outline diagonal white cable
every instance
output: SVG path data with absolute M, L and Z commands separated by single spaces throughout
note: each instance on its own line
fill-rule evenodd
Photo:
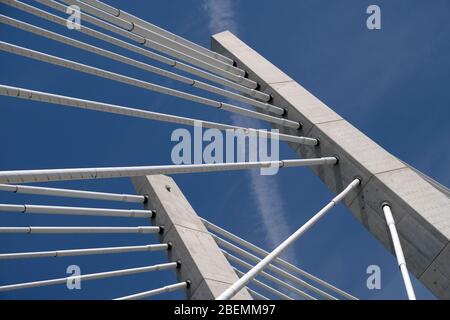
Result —
M 337 298 L 317 288 L 303 280 L 287 272 L 282 269 L 271 264 L 267 266 L 267 269 L 273 272 L 273 273 L 281 276 L 296 284 L 308 289 L 314 292 L 327 299 L 333 300 L 337 300 Z M 253 262 L 257 263 L 261 261 L 261 259 L 236 246 L 212 233 L 211 235 L 220 247 L 238 254 L 247 259 Z
M 402 275 L 403 281 L 406 289 L 407 295 L 409 300 L 416 300 L 415 292 L 414 291 L 409 274 L 406 264 L 406 262 L 400 240 L 397 230 L 394 218 L 393 217 L 390 205 L 387 203 L 382 204 L 382 208 L 385 218 L 388 227 L 390 232 L 394 248 L 395 253 L 397 258 L 397 262 Z
M 67 283 L 69 281 L 76 279 L 80 281 L 86 281 L 119 276 L 123 276 L 141 273 L 175 269 L 178 267 L 179 263 L 175 262 L 160 264 L 151 266 L 134 268 L 111 271 L 98 273 L 89 274 L 46 280 L 31 282 L 0 286 L 0 292 L 27 288 L 38 287 L 61 284 Z
M 50 251 L 30 252 L 8 253 L 0 254 L 0 260 L 15 259 L 45 258 L 50 257 L 58 257 L 79 256 L 90 255 L 109 254 L 113 254 L 135 252 L 147 252 L 167 250 L 169 249 L 169 244 L 163 244 L 156 244 L 137 246 L 108 247 L 99 248 L 77 249 L 56 250 Z
M 81 99 L 26 89 L 15 87 L 0 85 L 0 95 L 54 104 L 77 108 L 117 114 L 132 117 L 166 122 L 194 126 L 201 126 L 207 128 L 215 128 L 221 130 L 232 130 L 243 135 L 254 135 L 263 138 L 277 139 L 290 142 L 307 145 L 318 145 L 318 140 L 314 138 L 290 135 L 281 133 L 251 128 L 246 128 L 225 124 L 200 120 L 138 109 Z M 284 119 L 275 118 L 270 116 L 254 112 L 249 114 L 257 117 L 261 116 L 269 121 L 273 121 L 281 124 Z
M 322 157 L 324 158 L 300 159 L 292 159 L 276 161 L 243 162 L 203 164 L 179 165 L 146 166 L 124 167 L 81 168 L 67 169 L 29 170 L 7 171 L 0 171 L 0 183 L 22 183 L 52 181 L 95 179 L 129 177 L 149 175 L 211 172 L 237 170 L 264 168 L 274 168 L 312 166 L 325 165 L 335 165 L 338 159 L 334 157 Z
M 143 70 L 151 72 L 176 81 L 210 92 L 235 100 L 248 104 L 266 111 L 274 113 L 278 115 L 283 115 L 285 111 L 281 108 L 233 92 L 214 86 L 208 84 L 204 82 L 196 80 L 153 66 L 101 48 L 90 45 L 85 43 L 50 31 L 0 14 L 0 22 L 35 34 L 43 36 L 68 45 L 117 61 L 130 65 Z
M 146 197 L 141 195 L 119 194 L 112 193 L 98 192 L 79 190 L 66 189 L 32 186 L 16 185 L 12 185 L 0 184 L 0 191 L 11 192 L 21 194 L 44 195 L 50 196 L 65 197 L 79 198 L 99 200 L 117 201 L 124 202 L 138 203 L 142 203 L 146 202 Z
M 162 227 L 154 226 L 123 227 L 45 227 L 34 226 L 30 227 L 0 227 L 0 233 L 7 234 L 5 233 L 14 234 L 101 234 L 105 233 L 116 234 L 145 234 L 149 233 L 151 234 L 160 233 L 163 229 Z
M 252 89 L 257 88 L 257 83 L 242 76 L 222 69 L 198 59 L 185 54 L 144 37 L 136 35 L 131 32 L 118 27 L 85 13 L 83 13 L 83 20 L 101 28 L 120 35 L 136 42 L 144 46 L 160 52 L 162 52 L 176 58 L 196 66 L 230 80 L 239 83 Z M 64 13 L 66 13 L 68 7 L 66 6 L 51 0 L 34 0 L 38 2 L 51 7 Z
M 254 299 L 259 300 L 268 300 L 270 299 L 265 296 L 259 293 L 254 290 L 250 289 L 251 288 L 246 287 L 247 291 L 252 295 Z
M 232 241 L 240 246 L 249 250 L 263 257 L 267 256 L 270 253 L 253 244 L 214 224 L 204 218 L 200 218 L 205 225 L 208 230 L 227 239 Z M 273 264 L 279 265 L 287 270 L 305 277 L 306 278 L 348 299 L 353 300 L 358 300 L 357 298 L 338 288 L 305 271 L 286 261 L 278 257 L 273 261 Z M 246 255 L 249 259 L 253 259 L 253 261 L 258 262 L 262 259 L 248 253 L 249 256 Z M 247 252 L 246 250 L 240 249 L 242 253 Z
M 350 184 L 329 203 L 317 213 L 295 232 L 264 258 L 242 277 L 220 295 L 216 300 L 228 300 L 230 299 L 260 273 L 266 267 L 288 247 L 300 237 L 311 227 L 317 222 L 339 202 L 362 182 L 356 177 Z
M 288 290 L 292 293 L 294 293 L 301 297 L 302 297 L 308 300 L 317 300 L 317 299 L 303 291 L 291 285 L 284 281 L 279 279 L 272 275 L 263 271 L 259 275 L 276 284 L 283 288 Z M 221 250 L 224 255 L 230 263 L 235 263 L 246 269 L 251 269 L 253 266 L 241 259 L 240 259 L 224 250 Z
M 206 48 L 168 31 L 160 27 L 143 20 L 120 9 L 115 8 L 111 6 L 100 1 L 92 0 L 85 0 L 81 1 L 84 2 L 103 11 L 112 15 L 141 26 L 145 28 L 186 46 L 203 53 L 211 57 L 229 64 L 233 65 L 234 61 L 229 58 Z
M 79 207 L 54 206 L 42 205 L 35 205 L 25 204 L 21 205 L 13 204 L 0 204 L 0 212 L 16 212 L 28 214 L 45 214 L 68 215 L 98 216 L 119 217 L 148 218 L 152 218 L 154 215 L 154 211 L 150 210 L 136 210 L 114 209 Z
M 179 283 L 174 284 L 165 286 L 160 288 L 151 290 L 122 297 L 114 299 L 115 300 L 135 300 L 142 299 L 158 295 L 160 294 L 172 292 L 180 290 L 185 289 L 189 286 L 188 282 L 184 281 Z
M 266 102 L 270 100 L 270 96 L 268 94 L 246 87 L 241 84 L 233 82 L 224 78 L 194 67 L 179 61 L 158 54 L 141 47 L 134 45 L 85 26 L 80 29 L 73 29 L 76 31 L 125 49 L 136 53 L 174 68 L 200 77 L 233 89 L 246 94 L 256 99 Z M 66 20 L 60 17 L 17 0 L 0 0 L 0 2 L 8 5 L 20 10 L 66 27 Z M 56 8 L 61 4 L 55 3 Z
M 252 279 L 251 282 L 252 283 L 261 288 L 271 293 L 279 298 L 283 300 L 294 300 L 294 299 L 283 293 L 273 288 L 265 283 L 260 281 L 256 279 Z M 236 268 L 234 266 L 233 269 L 238 276 L 239 277 L 241 277 L 245 274 Z
M 83 13 L 87 13 L 128 31 L 132 32 L 132 33 L 182 53 L 189 57 L 197 59 L 221 69 L 244 77 L 247 73 L 243 70 L 230 64 L 214 58 L 210 56 L 183 44 L 173 40 L 159 33 L 144 27 L 141 24 L 128 21 L 110 14 L 82 1 L 72 0 L 60 0 L 67 5 L 75 5 L 79 7 Z
M 6 42 L 0 41 L 0 50 L 44 62 L 60 66 L 65 68 L 74 70 L 119 82 L 133 86 L 160 93 L 199 103 L 205 105 L 245 115 L 249 115 L 262 114 L 257 112 L 226 103 L 202 97 L 173 89 L 151 83 L 102 69 L 65 59 L 15 45 Z M 281 122 L 283 126 L 290 128 L 297 129 L 301 127 L 300 123 L 286 119 L 271 117 L 272 121 Z M 267 117 L 267 115 L 262 115 Z

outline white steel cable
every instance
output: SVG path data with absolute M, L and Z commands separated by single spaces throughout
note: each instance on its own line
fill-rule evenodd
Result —
M 244 77 L 224 70 L 215 66 L 192 57 L 178 51 L 146 38 L 136 35 L 129 31 L 122 29 L 104 21 L 84 13 L 83 16 L 83 20 L 101 28 L 120 35 L 151 49 L 162 52 L 176 58 L 184 61 L 208 71 L 214 73 L 223 77 L 241 84 L 255 90 L 257 83 Z M 34 0 L 43 4 L 65 13 L 68 7 L 52 0 Z
M 130 65 L 143 70 L 157 74 L 162 76 L 191 86 L 197 88 L 248 104 L 266 111 L 274 113 L 278 115 L 283 115 L 285 112 L 283 108 L 277 107 L 230 91 L 210 85 L 201 81 L 196 80 L 153 66 L 101 48 L 90 45 L 85 43 L 50 31 L 0 14 L 0 22 L 50 39 L 99 55 L 110 59 Z
M 152 91 L 180 98 L 186 100 L 196 102 L 205 105 L 237 113 L 248 116 L 256 116 L 259 114 L 268 117 L 267 115 L 230 104 L 221 102 L 180 91 L 137 79 L 98 68 L 47 54 L 37 51 L 14 45 L 6 42 L 0 41 L 0 50 L 19 55 L 36 60 L 41 61 L 85 73 L 115 81 Z M 271 117 L 271 122 L 276 123 L 289 128 L 298 129 L 302 126 L 300 123 L 286 119 Z
M 0 95 L 48 103 L 76 108 L 84 109 L 117 114 L 131 117 L 140 118 L 192 126 L 201 126 L 207 128 L 213 128 L 221 130 L 237 130 L 238 134 L 249 135 L 253 134 L 264 138 L 277 139 L 290 142 L 307 145 L 318 145 L 318 140 L 314 138 L 290 135 L 281 133 L 250 128 L 245 128 L 231 125 L 189 118 L 137 109 L 121 106 L 70 97 L 15 87 L 0 85 Z M 277 121 L 280 119 L 259 113 L 255 113 L 255 116 L 263 115 L 263 119 L 267 119 L 271 121 Z
M 0 260 L 19 259 L 41 258 L 54 257 L 82 256 L 87 255 L 114 254 L 122 253 L 139 252 L 149 252 L 167 250 L 169 249 L 169 244 L 148 244 L 150 245 L 133 246 L 111 247 L 96 248 L 78 249 L 54 250 L 50 251 L 28 252 L 10 253 L 6 253 L 0 254 Z
M 146 57 L 157 61 L 179 70 L 187 72 L 200 77 L 236 90 L 256 99 L 266 102 L 270 100 L 270 96 L 262 92 L 255 90 L 234 82 L 197 68 L 173 59 L 166 57 L 145 49 L 100 32 L 85 26 L 83 28 L 74 30 L 117 46 L 139 54 Z M 19 1 L 11 0 L 0 0 L 0 2 L 8 5 L 20 10 L 66 27 L 66 20 L 60 17 Z M 58 3 L 55 3 L 55 7 L 62 6 Z
M 222 293 L 216 300 L 226 300 L 230 299 L 245 286 L 250 281 L 256 277 L 269 264 L 288 247 L 293 243 L 318 221 L 349 193 L 362 183 L 359 178 L 355 178 L 348 186 L 335 197 L 324 207 L 295 232 L 284 241 L 269 254 L 258 263 L 240 279 Z
M 279 298 L 283 300 L 294 300 L 293 298 L 273 288 L 265 283 L 260 281 L 256 279 L 252 279 L 251 282 L 252 283 L 261 288 L 271 293 Z M 235 272 L 238 276 L 239 277 L 241 277 L 245 274 L 242 272 L 234 267 L 232 267 Z
M 203 218 L 200 218 L 205 225 L 208 230 L 214 232 L 214 233 L 234 242 L 235 243 L 263 257 L 267 256 L 269 252 L 249 242 L 218 226 Z M 285 269 L 303 276 L 308 279 L 315 282 L 320 285 L 348 299 L 353 300 L 358 300 L 357 298 L 338 288 L 326 282 L 282 259 L 278 257 L 272 263 L 283 267 Z
M 251 288 L 246 287 L 247 291 L 257 300 L 268 300 L 270 299 L 265 296 L 259 293 L 254 290 L 250 289 Z
M 120 194 L 100 192 L 66 189 L 32 186 L 16 185 L 12 185 L 0 184 L 0 191 L 11 192 L 21 194 L 43 195 L 52 196 L 63 197 L 80 198 L 98 200 L 116 201 L 132 203 L 143 203 L 146 201 L 146 197 L 142 195 L 138 195 Z
M 261 276 L 287 290 L 291 293 L 293 293 L 308 300 L 317 300 L 317 299 L 303 291 L 291 285 L 284 281 L 279 279 L 272 275 L 263 271 L 257 275 Z M 230 263 L 235 263 L 248 270 L 252 268 L 253 266 L 241 259 L 240 259 L 224 250 L 221 251 Z
M 299 278 L 277 267 L 272 264 L 267 266 L 267 269 L 278 275 L 284 277 L 293 283 L 297 284 L 310 290 L 329 300 L 337 300 L 337 298 L 319 289 Z M 247 259 L 253 262 L 257 263 L 261 261 L 261 259 L 240 248 L 221 238 L 214 234 L 211 235 L 220 247 L 238 254 Z
M 67 5 L 75 5 L 79 7 L 82 12 L 92 15 L 114 25 L 162 45 L 182 53 L 189 57 L 194 58 L 226 71 L 242 76 L 246 75 L 245 71 L 230 64 L 214 58 L 190 47 L 175 41 L 159 33 L 155 32 L 140 25 L 123 19 L 110 14 L 91 5 L 81 1 L 73 0 L 60 0 Z
M 382 204 L 382 208 L 385 218 L 388 227 L 390 232 L 392 241 L 398 264 L 403 280 L 407 294 L 409 300 L 416 300 L 415 292 L 414 291 L 406 264 L 406 261 L 403 252 L 402 246 L 400 240 L 392 213 L 390 205 L 386 203 Z
M 106 233 L 117 234 L 151 234 L 160 233 L 162 229 L 161 227 L 149 226 L 127 227 L 43 227 L 34 226 L 30 227 L 0 227 L 0 233 L 5 234 L 102 234 Z
M 149 22 L 132 15 L 120 9 L 115 8 L 111 6 L 100 1 L 92 0 L 83 0 L 81 1 L 106 12 L 112 15 L 141 26 L 156 33 L 160 34 L 172 40 L 189 47 L 211 57 L 229 64 L 233 65 L 234 61 L 231 59 L 225 56 L 201 46 L 182 37 L 172 33 L 158 26 L 154 25 Z
M 114 299 L 115 300 L 135 300 L 147 298 L 153 296 L 159 295 L 160 294 L 172 292 L 180 290 L 185 289 L 188 287 L 188 282 L 184 281 L 179 283 L 174 284 L 151 290 L 122 297 Z
M 160 264 L 151 266 L 134 268 L 117 270 L 98 273 L 87 274 L 76 276 L 67 277 L 54 279 L 30 282 L 15 284 L 0 286 L 0 292 L 4 291 L 8 291 L 28 288 L 62 284 L 67 283 L 67 281 L 76 279 L 80 281 L 86 281 L 119 276 L 123 276 L 141 273 L 175 269 L 178 267 L 179 263 L 175 262 Z
M 24 205 L 8 204 L 0 204 L 0 212 L 16 212 L 28 214 L 46 214 L 69 215 L 98 216 L 141 218 L 152 218 L 154 215 L 154 211 L 150 210 L 135 210 L 113 209 L 98 208 L 76 207 L 56 206 L 38 205 L 22 204 Z
M 192 173 L 209 172 L 263 168 L 273 168 L 311 166 L 322 165 L 335 165 L 338 159 L 334 157 L 322 157 L 324 158 L 300 159 L 292 159 L 276 161 L 243 162 L 183 165 L 141 166 L 129 167 L 113 167 L 91 168 L 56 169 L 4 171 L 0 171 L 0 183 L 22 183 L 52 181 L 114 178 L 164 174 L 175 174 Z

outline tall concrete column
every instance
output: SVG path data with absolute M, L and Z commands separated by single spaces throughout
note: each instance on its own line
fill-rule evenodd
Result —
M 409 270 L 439 298 L 450 299 L 450 203 L 449 195 L 427 182 L 424 178 L 362 133 L 303 87 L 231 33 L 227 31 L 212 36 L 212 49 L 233 59 L 238 67 L 247 71 L 249 78 L 258 82 L 262 91 L 272 95 L 274 104 L 287 110 L 285 117 L 303 123 L 302 129 L 297 131 L 280 129 L 281 132 L 319 138 L 320 142 L 319 146 L 313 147 L 290 144 L 302 158 L 336 155 L 339 159 L 339 165 L 333 167 L 325 166 L 311 168 L 332 191 L 339 192 L 356 176 L 362 178 L 362 186 L 358 194 L 354 193 L 345 198 L 345 204 L 359 221 L 389 250 L 393 252 L 389 231 L 384 220 L 381 204 L 386 201 L 391 205 Z
M 163 175 L 131 178 L 137 193 L 148 196 L 148 201 L 145 209 L 156 209 L 154 220 L 155 225 L 164 225 L 164 231 L 159 238 L 163 243 L 172 242 L 172 248 L 168 252 L 170 262 L 181 260 L 181 266 L 177 271 L 177 277 L 179 281 L 191 280 L 191 284 L 187 291 L 187 299 L 214 299 L 229 287 L 233 283 L 239 279 L 213 239 L 173 179 Z M 234 299 L 252 299 L 247 290 L 243 289 L 236 295 Z

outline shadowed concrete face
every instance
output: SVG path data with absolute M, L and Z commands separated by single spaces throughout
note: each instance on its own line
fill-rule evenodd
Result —
M 239 279 L 205 227 L 173 179 L 167 176 L 157 175 L 144 177 L 137 177 L 132 179 L 137 193 L 148 196 L 146 207 L 157 210 L 153 219 L 156 226 L 164 225 L 164 231 L 160 238 L 162 243 L 172 242 L 172 248 L 168 252 L 170 262 L 181 260 L 181 266 L 177 271 L 177 277 L 179 281 L 191 280 L 191 284 L 187 291 L 187 299 L 214 299 Z M 236 295 L 234 299 L 252 299 L 247 290 L 243 289 Z
M 212 40 L 212 49 L 233 59 L 239 67 L 247 71 L 249 78 L 258 82 L 262 91 L 272 95 L 274 104 L 287 109 L 286 118 L 303 123 L 301 130 L 295 130 L 278 127 L 281 132 L 319 138 L 320 145 L 316 147 L 291 145 L 302 158 L 329 156 L 337 156 L 340 162 L 336 167 L 324 166 L 311 168 L 333 192 L 339 192 L 356 177 L 362 178 L 362 188 L 347 197 L 344 202 L 353 214 L 386 248 L 393 252 L 389 231 L 383 216 L 381 205 L 385 200 L 390 204 L 398 230 L 408 267 L 417 278 L 439 298 L 450 300 L 450 198 L 436 188 L 398 159 L 389 153 L 340 116 L 300 85 L 228 31 L 213 35 Z

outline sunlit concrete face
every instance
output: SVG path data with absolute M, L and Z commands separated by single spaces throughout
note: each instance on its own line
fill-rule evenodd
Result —
M 248 71 L 248 77 L 258 82 L 262 91 L 271 95 L 275 104 L 286 109 L 288 119 L 301 122 L 303 126 L 301 130 L 294 130 L 279 128 L 281 132 L 319 138 L 320 143 L 318 147 L 291 145 L 301 157 L 338 156 L 339 164 L 333 167 L 327 166 L 311 168 L 333 192 L 339 192 L 355 177 L 362 177 L 362 187 L 345 199 L 345 204 L 357 219 L 389 250 L 393 252 L 389 231 L 383 216 L 381 205 L 385 200 L 391 205 L 408 267 L 415 276 L 439 298 L 450 300 L 450 199 L 421 176 L 354 127 L 299 84 L 232 34 L 226 31 L 212 36 L 212 49 L 235 60 L 237 66 Z
M 167 176 L 158 175 L 144 177 L 136 177 L 132 179 L 137 193 L 148 196 L 148 202 L 145 206 L 157 210 L 154 219 L 155 225 L 164 225 L 164 231 L 161 235 L 161 243 L 171 243 L 172 247 L 168 252 L 170 261 L 181 261 L 181 266 L 177 271 L 177 277 L 179 281 L 191 280 L 191 284 L 187 291 L 187 299 L 214 299 L 239 279 L 212 237 L 173 179 Z M 252 299 L 247 290 L 243 288 L 233 299 Z

